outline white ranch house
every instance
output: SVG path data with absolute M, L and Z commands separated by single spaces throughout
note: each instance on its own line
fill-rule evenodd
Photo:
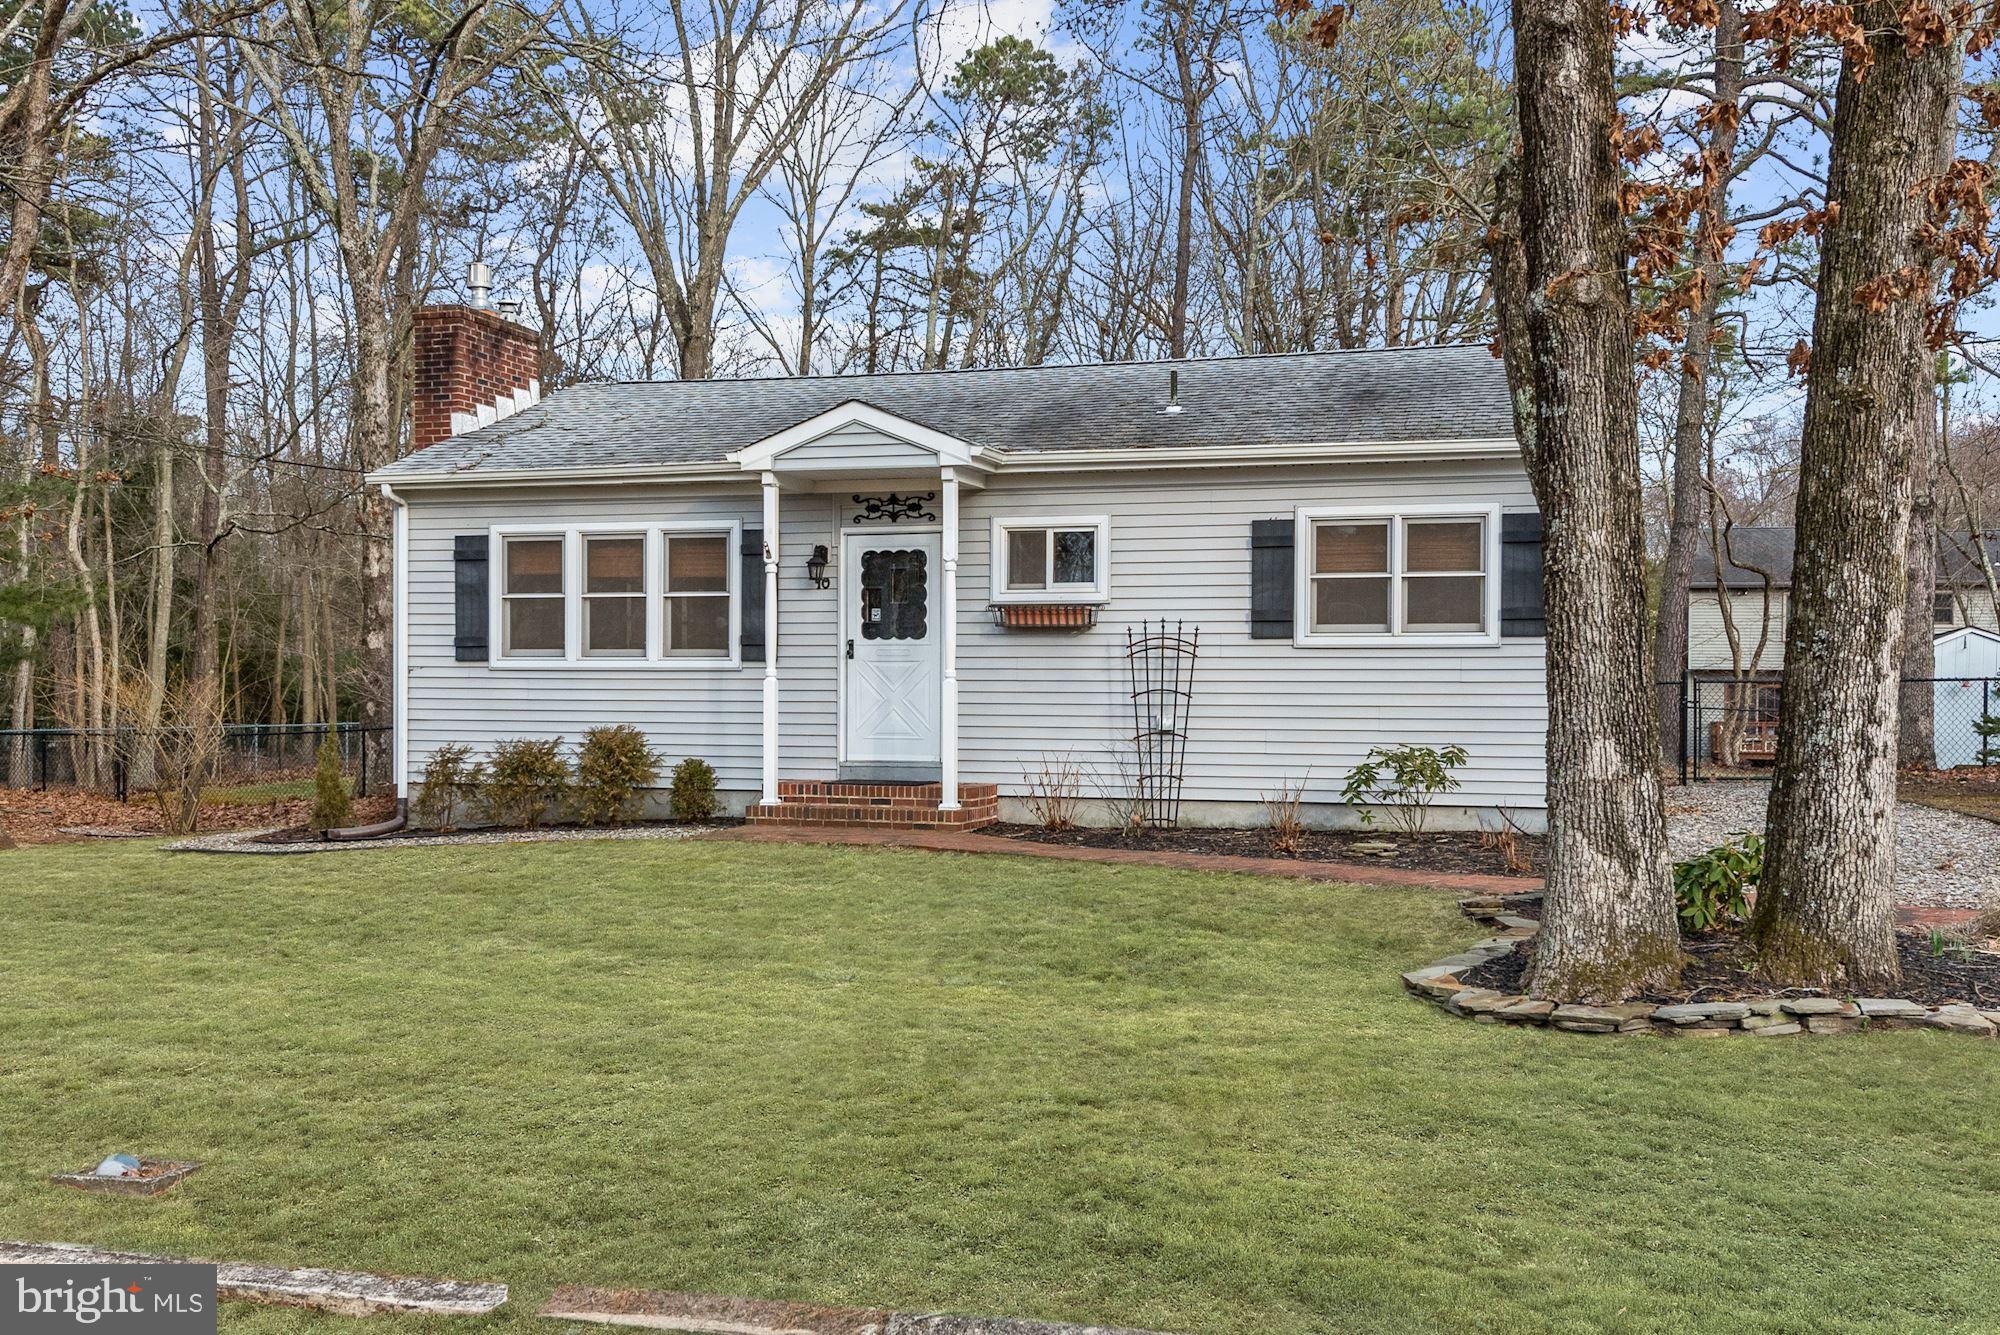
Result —
M 437 745 L 579 734 L 596 724 L 634 724 L 669 765 L 692 754 L 714 765 L 727 807 L 767 818 L 911 795 L 939 823 L 975 824 L 1018 807 L 1031 775 L 1065 757 L 1092 775 L 1084 796 L 1114 782 L 1134 730 L 1126 632 L 1161 619 L 1200 630 L 1180 813 L 1186 823 L 1261 823 L 1264 795 L 1303 782 L 1315 822 L 1351 820 L 1337 794 L 1349 768 L 1373 745 L 1462 743 L 1470 753 L 1461 791 L 1437 806 L 1440 823 L 1542 822 L 1545 711 L 1538 513 L 1517 452 L 1501 366 L 1484 347 L 1425 348 L 1127 364 L 830 377 L 582 385 L 543 397 L 524 368 L 535 334 L 486 309 L 442 306 L 419 316 L 416 450 L 370 477 L 396 512 L 396 783 L 407 796 Z

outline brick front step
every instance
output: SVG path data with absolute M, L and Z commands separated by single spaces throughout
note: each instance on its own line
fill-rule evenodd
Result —
M 993 823 L 998 819 L 998 792 L 996 784 L 961 784 L 959 809 L 939 810 L 940 784 L 801 780 L 780 781 L 780 801 L 777 805 L 755 804 L 746 812 L 749 824 L 827 827 L 851 826 L 875 828 L 972 830 Z

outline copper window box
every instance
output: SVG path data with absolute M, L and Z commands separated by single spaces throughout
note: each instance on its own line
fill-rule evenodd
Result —
M 1009 629 L 1078 631 L 1093 628 L 1097 621 L 1099 607 L 1095 604 L 1016 603 L 991 605 L 996 626 Z

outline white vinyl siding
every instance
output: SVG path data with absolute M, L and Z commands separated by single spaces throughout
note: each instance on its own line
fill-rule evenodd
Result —
M 1689 602 L 1688 669 L 1700 673 L 1748 671 L 1754 656 L 1757 673 L 1782 670 L 1788 611 L 1788 593 L 1783 590 L 1772 590 L 1767 612 L 1763 590 L 1731 590 L 1729 607 L 1740 646 L 1741 664 L 1735 663 L 1716 590 L 1692 590 Z M 1769 640 L 1758 653 L 1759 637 L 1768 622 Z
M 1456 803 L 1538 810 L 1543 805 L 1544 643 L 1535 637 L 1444 648 L 1428 642 L 1307 648 L 1249 636 L 1251 521 L 1293 517 L 1300 506 L 1530 510 L 1535 502 L 1523 472 L 1512 460 L 1444 463 L 999 476 L 961 494 L 958 642 L 962 778 L 1018 795 L 1045 757 L 1069 756 L 1109 780 L 1132 723 L 1125 634 L 1146 619 L 1200 627 L 1184 799 L 1253 804 L 1285 783 L 1305 781 L 1309 801 L 1335 803 L 1347 771 L 1371 745 L 1462 743 L 1471 754 Z M 431 750 L 445 741 L 467 741 L 480 751 L 506 736 L 562 736 L 574 742 L 587 726 L 625 722 L 641 728 L 669 766 L 691 754 L 711 761 L 725 790 L 746 793 L 759 783 L 761 663 L 702 665 L 671 673 L 649 664 L 541 664 L 530 668 L 454 663 L 452 536 L 501 524 L 670 526 L 679 519 L 761 521 L 754 477 L 735 489 L 581 486 L 518 491 L 409 492 L 411 783 Z M 864 484 L 830 493 L 783 495 L 780 591 L 781 774 L 788 779 L 836 776 L 839 567 L 829 569 L 829 589 L 813 589 L 804 565 L 818 543 L 839 552 L 838 532 L 857 512 L 846 492 L 874 490 Z M 995 626 L 988 606 L 994 521 L 1070 515 L 1106 517 L 1108 597 L 1094 629 L 1080 632 L 1009 630 Z

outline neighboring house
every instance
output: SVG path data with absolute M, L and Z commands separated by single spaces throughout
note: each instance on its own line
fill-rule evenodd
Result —
M 693 755 L 713 763 L 727 805 L 760 817 L 850 818 L 902 796 L 901 816 L 966 825 L 1013 813 L 1036 775 L 1067 760 L 1085 771 L 1084 799 L 1129 786 L 1135 715 L 1126 634 L 1150 619 L 1199 628 L 1180 817 L 1190 823 L 1262 823 L 1265 797 L 1303 783 L 1313 819 L 1337 823 L 1346 771 L 1373 745 L 1462 743 L 1470 752 L 1461 790 L 1434 810 L 1463 826 L 1503 809 L 1529 829 L 1541 825 L 1545 709 L 1538 513 L 1516 449 L 1502 366 L 1484 347 L 1439 347 L 1150 363 L 827 377 L 579 385 L 542 399 L 532 378 L 534 333 L 486 309 L 442 306 L 418 316 L 415 452 L 368 477 L 397 504 L 396 774 L 406 795 L 440 743 L 562 736 L 612 722 L 638 726 L 668 765 Z
M 1730 530 L 1730 561 L 1720 581 L 1714 551 L 1707 544 L 1697 551 L 1689 599 L 1688 669 L 1698 677 L 1748 675 L 1776 677 L 1782 670 L 1785 632 L 1789 610 L 1795 531 L 1789 526 L 1737 526 Z M 1968 538 L 1947 536 L 1941 539 L 1934 616 L 1936 633 L 1942 635 L 1965 625 L 1997 630 L 1994 602 Z M 1732 653 L 1723 605 L 1724 591 L 1740 648 Z M 1994 565 L 2000 569 L 2000 535 L 1984 538 Z M 1768 639 L 1761 654 L 1757 653 L 1759 636 L 1768 629 Z M 1767 598 L 1765 573 L 1772 577 Z
M 1692 682 L 1691 708 L 1698 757 L 1761 762 L 1775 758 L 1778 697 L 1791 595 L 1795 531 L 1789 526 L 1736 526 L 1729 531 L 1729 555 L 1720 580 L 1712 546 L 1698 550 L 1690 588 L 1687 666 Z M 1996 629 L 1994 600 L 1969 538 L 1962 534 L 1941 537 L 1934 619 L 1940 654 L 1960 641 L 1945 638 L 1967 628 L 1990 633 Z M 2000 567 L 2000 536 L 1988 535 L 1983 539 L 1994 564 Z M 1950 766 L 1944 750 L 1953 740 L 1939 729 L 1940 768 Z M 1947 665 L 1941 657 L 1937 674 L 1947 676 Z

